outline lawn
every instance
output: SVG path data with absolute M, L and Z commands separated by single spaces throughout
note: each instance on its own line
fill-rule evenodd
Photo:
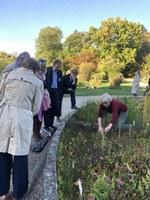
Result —
M 84 83 L 84 84 L 78 86 L 76 90 L 76 96 L 88 96 L 92 95 L 95 96 L 100 95 L 104 93 L 109 93 L 111 95 L 125 95 L 130 96 L 131 94 L 131 82 L 125 81 L 120 85 L 122 86 L 114 88 L 113 89 L 109 88 L 108 82 L 103 82 L 100 86 L 99 88 L 91 89 L 93 88 L 87 89 L 88 83 Z M 145 87 L 140 87 L 140 91 L 139 95 L 143 95 L 144 91 L 145 91 Z

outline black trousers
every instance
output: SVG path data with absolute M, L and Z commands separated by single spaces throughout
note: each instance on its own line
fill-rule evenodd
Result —
M 71 90 L 73 91 L 61 91 L 59 94 L 59 109 L 58 116 L 61 116 L 62 103 L 64 94 L 70 94 L 71 106 L 72 107 L 76 106 L 76 105 L 75 90 Z
M 44 113 L 44 120 L 45 128 L 52 127 L 54 122 L 54 117 L 57 116 L 58 116 L 59 108 L 59 102 L 58 89 L 52 89 L 52 87 L 49 91 L 51 102 L 51 108 L 50 108 L 46 111 Z
M 12 179 L 13 183 L 13 196 L 17 199 L 22 198 L 27 191 L 28 189 L 28 159 L 27 155 L 23 156 L 14 156 L 14 158 L 11 154 L 5 153 L 0 153 L 0 196 L 2 196 L 8 193 L 10 188 L 11 168 L 13 171 Z

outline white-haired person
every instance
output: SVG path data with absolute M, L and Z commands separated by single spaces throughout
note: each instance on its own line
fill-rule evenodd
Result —
M 2 74 L 5 73 L 7 73 L 17 68 L 21 67 L 22 64 L 26 58 L 30 58 L 30 54 L 29 53 L 25 51 L 25 52 L 20 53 L 17 57 L 16 60 L 8 65 L 3 69 Z
M 6 78 L 10 71 L 11 72 L 13 70 L 22 66 L 22 64 L 26 58 L 30 58 L 30 54 L 29 53 L 25 51 L 25 52 L 20 53 L 17 57 L 15 61 L 9 64 L 5 67 L 0 75 L 0 82 L 2 78 L 3 79 Z
M 101 102 L 99 107 L 98 116 L 98 130 L 101 134 L 103 131 L 107 133 L 108 132 L 115 126 L 120 130 L 129 128 L 129 127 L 126 123 L 128 115 L 128 107 L 124 103 L 119 101 L 120 100 L 114 99 L 107 93 L 104 93 L 101 97 Z M 102 119 L 108 111 L 108 113 L 112 113 L 112 115 L 111 119 L 109 123 L 106 127 L 103 127 L 102 123 Z
M 22 66 L 9 72 L 6 78 L 3 77 L 0 83 L 0 147 L 0 199 L 13 199 L 13 200 L 22 198 L 27 191 L 28 187 L 28 157 L 30 146 L 31 139 L 33 132 L 33 116 L 37 114 L 40 108 L 43 96 L 44 90 L 43 86 L 43 82 L 36 77 L 35 74 L 39 69 L 39 64 L 35 59 L 31 58 L 26 58 L 23 63 Z M 12 177 L 13 187 L 13 191 L 10 195 L 10 186 L 11 168 L 13 173 Z

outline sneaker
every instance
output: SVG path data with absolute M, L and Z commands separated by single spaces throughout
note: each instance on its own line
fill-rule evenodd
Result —
M 54 126 L 52 126 L 50 127 L 49 128 L 52 136 L 54 134 L 57 129 L 58 128 Z
M 72 106 L 71 109 L 80 109 L 76 106 Z

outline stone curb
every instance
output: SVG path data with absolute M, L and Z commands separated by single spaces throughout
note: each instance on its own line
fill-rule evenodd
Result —
M 42 152 L 38 153 L 30 152 L 29 157 L 29 163 L 32 159 L 32 156 L 35 156 L 36 158 L 34 169 L 29 169 L 29 171 L 33 173 L 31 175 L 30 173 L 29 182 L 29 186 L 28 191 L 24 197 L 23 200 L 58 200 L 57 189 L 57 180 L 56 167 L 57 149 L 59 142 L 60 137 L 65 125 L 68 120 L 75 112 L 76 111 L 72 111 L 71 113 L 67 115 L 59 125 L 56 131 L 45 147 Z M 33 163 L 29 165 L 33 167 Z

